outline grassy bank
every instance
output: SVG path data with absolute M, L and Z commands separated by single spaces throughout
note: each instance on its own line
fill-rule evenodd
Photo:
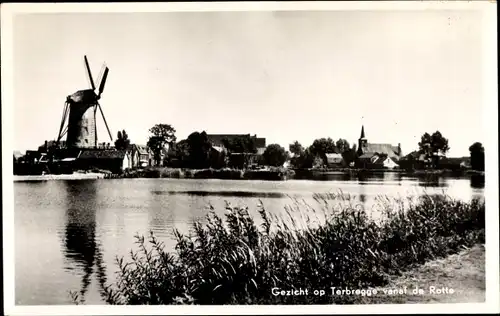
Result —
M 245 208 L 228 207 L 224 219 L 212 212 L 208 213 L 208 225 L 194 224 L 194 234 L 187 237 L 176 231 L 177 244 L 174 253 L 165 252 L 162 244 L 152 234 L 148 240 L 138 236 L 138 249 L 127 262 L 122 258 L 118 260 L 119 270 L 117 283 L 107 286 L 104 293 L 109 304 L 341 304 L 358 303 L 367 298 L 359 295 L 331 295 L 331 287 L 358 289 L 387 285 L 392 276 L 413 269 L 424 262 L 458 252 L 463 247 L 485 242 L 485 204 L 480 201 L 463 202 L 444 196 L 426 196 L 408 203 L 383 203 L 383 217 L 379 220 L 373 221 L 364 210 L 354 205 L 341 207 L 331 205 L 319 195 L 315 196 L 325 208 L 313 212 L 325 217 L 325 221 L 318 225 L 311 224 L 302 229 L 297 229 L 301 225 L 293 220 L 284 221 L 270 214 L 263 208 L 259 210 L 263 224 L 258 226 Z M 290 296 L 273 294 L 277 289 L 287 291 L 300 288 L 308 291 L 308 295 Z M 324 296 L 313 295 L 313 290 L 324 290 Z M 292 214 L 289 210 L 290 218 L 298 218 Z M 306 211 L 297 207 L 296 212 Z
M 153 167 L 149 168 L 139 169 L 125 171 L 121 177 L 128 178 L 173 178 L 208 179 L 245 179 L 268 180 L 284 180 L 293 175 L 293 171 L 282 168 L 271 168 L 267 170 L 242 170 L 226 168 L 222 169 L 185 169 L 162 167 Z
M 467 247 L 455 254 L 450 255 L 446 257 L 429 261 L 413 270 L 404 272 L 401 276 L 393 276 L 386 286 L 377 288 L 379 292 L 385 294 L 374 297 L 365 297 L 363 301 L 365 303 L 380 304 L 423 303 L 481 303 L 485 301 L 486 293 L 485 289 L 486 285 L 485 270 L 485 248 L 483 244 L 478 244 L 471 247 Z M 398 293 L 384 293 L 384 290 L 393 289 L 406 289 L 409 291 L 417 287 L 426 291 L 420 295 L 406 295 Z M 437 295 L 429 290 L 432 287 L 439 289 L 448 289 L 448 294 Z

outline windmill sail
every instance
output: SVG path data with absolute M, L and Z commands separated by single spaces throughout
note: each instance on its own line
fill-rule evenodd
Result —
M 71 148 L 90 148 L 97 147 L 97 130 L 96 117 L 98 106 L 111 139 L 112 141 L 112 137 L 101 107 L 98 102 L 104 89 L 109 69 L 106 67 L 100 81 L 98 94 L 96 94 L 96 86 L 93 79 L 87 57 L 84 55 L 85 68 L 92 89 L 80 90 L 66 98 L 67 99 L 59 132 L 58 141 L 63 136 L 62 131 L 67 120 L 67 146 Z M 68 113 L 66 121 L 66 113 Z

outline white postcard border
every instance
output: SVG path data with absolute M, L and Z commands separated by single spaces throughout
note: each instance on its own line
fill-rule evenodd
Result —
M 340 312 L 348 314 L 363 313 L 453 313 L 498 312 L 499 275 L 498 188 L 498 107 L 496 9 L 496 2 L 485 1 L 469 2 L 346 2 L 245 2 L 193 3 L 92 3 L 58 4 L 54 3 L 36 4 L 1 4 L 1 32 L 2 116 L 3 192 L 4 303 L 6 315 L 132 315 L 147 314 L 154 315 L 177 314 L 294 314 L 328 314 Z M 14 206 L 11 154 L 13 150 L 13 65 L 12 38 L 13 18 L 14 14 L 69 12 L 152 12 L 185 11 L 258 11 L 281 10 L 444 10 L 481 10 L 484 14 L 483 34 L 484 98 L 483 108 L 486 156 L 486 183 L 485 187 L 486 205 L 486 302 L 478 304 L 412 304 L 410 309 L 407 305 L 354 305 L 350 306 L 338 305 L 314 305 L 216 306 L 30 306 L 15 306 L 14 293 L 15 270 L 14 257 Z

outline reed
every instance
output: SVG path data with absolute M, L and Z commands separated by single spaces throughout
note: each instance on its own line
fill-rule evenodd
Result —
M 138 249 L 126 263 L 122 257 L 117 259 L 119 270 L 116 283 L 105 286 L 106 303 L 114 304 L 353 304 L 359 299 L 355 296 L 331 296 L 330 287 L 345 287 L 360 289 L 387 284 L 388 278 L 425 261 L 459 251 L 461 247 L 484 242 L 485 214 L 484 201 L 475 200 L 464 202 L 442 195 L 433 196 L 427 195 L 420 198 L 403 201 L 382 197 L 378 201 L 383 214 L 379 220 L 373 220 L 364 209 L 355 205 L 343 194 L 327 196 L 331 199 L 340 199 L 344 202 L 336 206 L 320 195 L 315 196 L 322 206 L 318 209 L 305 205 L 286 208 L 286 214 L 289 218 L 277 216 L 260 207 L 259 212 L 263 224 L 257 225 L 247 209 L 227 205 L 225 216 L 218 216 L 212 208 L 207 216 L 207 224 L 196 223 L 190 236 L 175 232 L 177 244 L 173 252 L 166 252 L 163 245 L 152 233 L 147 239 L 136 235 Z M 302 288 L 308 290 L 310 295 L 294 296 L 273 296 L 273 287 L 285 290 Z M 326 291 L 326 295 L 318 296 L 311 294 L 314 289 Z

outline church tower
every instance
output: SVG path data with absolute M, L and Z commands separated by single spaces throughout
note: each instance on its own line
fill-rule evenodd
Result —
M 364 125 L 362 125 L 361 134 L 360 138 L 358 140 L 358 154 L 361 155 L 363 154 L 367 147 L 367 140 L 365 136 L 364 127 Z

